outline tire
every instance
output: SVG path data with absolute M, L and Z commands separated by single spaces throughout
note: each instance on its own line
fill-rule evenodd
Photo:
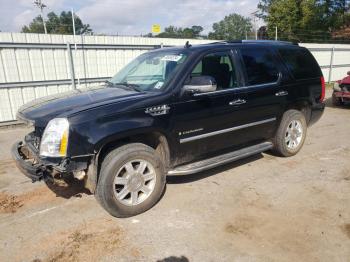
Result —
M 332 104 L 335 106 L 339 106 L 343 105 L 343 103 L 340 98 L 336 97 L 333 93 L 332 96 Z
M 100 173 L 96 190 L 96 198 L 103 208 L 113 216 L 118 217 L 130 217 L 145 212 L 156 204 L 161 197 L 165 187 L 166 179 L 164 166 L 160 158 L 156 153 L 154 149 L 146 145 L 139 143 L 132 143 L 120 147 L 110 152 L 104 159 L 101 165 Z
M 276 153 L 281 156 L 287 157 L 292 156 L 298 153 L 302 147 L 304 143 L 307 131 L 307 126 L 306 122 L 305 117 L 300 111 L 294 110 L 289 110 L 284 113 L 275 137 L 273 140 L 275 154 Z

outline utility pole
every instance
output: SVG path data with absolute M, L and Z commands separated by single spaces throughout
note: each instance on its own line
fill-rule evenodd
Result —
M 75 21 L 75 17 L 73 8 L 71 8 L 72 20 L 73 31 L 74 39 L 74 47 L 76 48 L 74 48 L 76 56 L 78 55 L 77 50 L 76 36 Z M 80 80 L 79 75 L 77 79 L 78 81 L 78 86 L 80 86 Z
M 256 22 L 257 18 L 257 15 L 258 11 L 256 11 L 252 13 L 251 14 L 252 18 L 253 16 L 253 23 L 255 34 L 255 39 L 258 40 L 258 35 L 257 24 L 257 20 Z
M 275 41 L 279 40 L 278 39 L 278 29 L 276 25 L 275 30 Z
M 34 5 L 35 5 L 40 9 L 41 15 L 41 16 L 43 23 L 45 34 L 47 34 L 47 31 L 46 24 L 44 19 L 43 10 L 46 6 L 47 7 L 41 0 L 36 0 L 34 1 Z
M 75 39 L 76 32 L 75 29 L 75 24 L 74 11 L 72 7 L 71 11 L 72 19 L 73 33 Z

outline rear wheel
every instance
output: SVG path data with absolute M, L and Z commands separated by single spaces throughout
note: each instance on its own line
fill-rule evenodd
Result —
M 165 185 L 165 173 L 163 165 L 160 159 L 153 148 L 143 144 L 137 143 L 133 143 L 118 148 L 109 153 L 102 162 L 100 174 L 96 192 L 96 197 L 104 208 L 112 215 L 116 217 L 126 217 L 135 215 L 143 212 L 155 205 L 162 195 Z
M 284 113 L 281 122 L 274 139 L 274 151 L 280 155 L 288 157 L 288 156 L 292 156 L 298 153 L 303 145 L 306 135 L 307 130 L 307 126 L 306 121 L 304 115 L 300 111 L 294 110 L 289 110 Z

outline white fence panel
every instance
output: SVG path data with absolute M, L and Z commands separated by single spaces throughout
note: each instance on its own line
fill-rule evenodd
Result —
M 321 67 L 326 81 L 335 81 L 343 78 L 350 69 L 350 45 L 340 44 L 299 44 L 309 49 L 312 53 Z M 332 63 L 331 78 L 330 75 L 330 69 Z M 332 51 L 333 53 L 333 62 L 332 59 Z
M 12 107 L 10 101 L 9 95 L 8 93 L 8 89 L 0 89 L 0 121 L 10 121 L 14 119 L 15 117 L 12 112 Z
M 10 49 L 5 49 L 1 51 L 3 66 L 4 72 L 6 76 L 6 82 L 16 82 L 20 81 L 19 75 L 17 67 L 17 63 L 15 53 L 15 51 Z

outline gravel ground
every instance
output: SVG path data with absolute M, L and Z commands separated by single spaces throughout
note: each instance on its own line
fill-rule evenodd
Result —
M 17 170 L 10 156 L 10 145 L 23 137 L 27 130 L 23 128 L 0 130 L 0 261 L 182 261 L 350 261 L 350 108 L 335 108 L 328 106 L 322 119 L 308 130 L 308 135 L 303 149 L 297 156 L 289 158 L 279 158 L 269 154 L 262 154 L 206 172 L 186 177 L 169 177 L 165 194 L 159 203 L 146 213 L 128 219 L 117 219 L 110 216 L 97 204 L 94 197 L 77 183 L 70 187 L 63 185 L 49 187 L 44 183 L 32 183 Z

